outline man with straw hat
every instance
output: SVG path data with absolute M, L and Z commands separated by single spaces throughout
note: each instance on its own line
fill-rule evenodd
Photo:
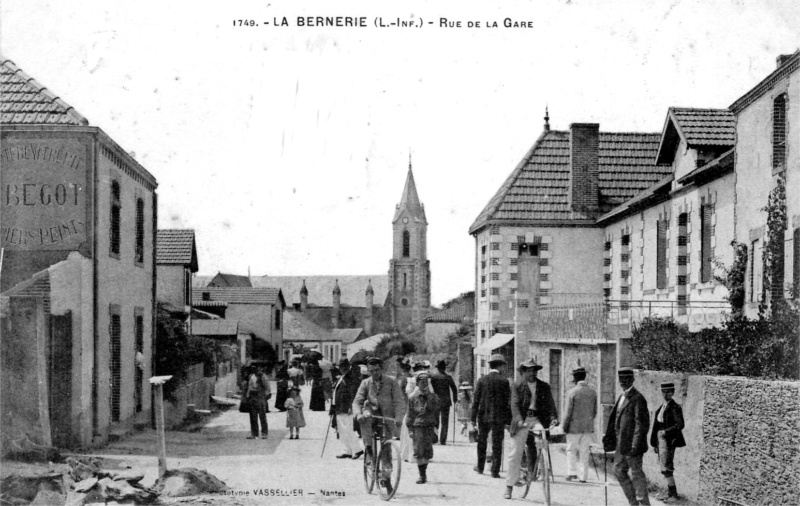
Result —
M 649 427 L 649 414 L 646 399 L 634 386 L 634 370 L 628 366 L 618 369 L 618 381 L 623 391 L 611 412 L 603 441 L 605 452 L 615 451 L 614 460 L 614 473 L 630 505 L 650 505 L 647 487 L 647 479 L 642 467 L 643 455 L 647 450 L 647 434 Z
M 519 370 L 522 376 L 511 388 L 511 401 L 512 420 L 509 430 L 512 440 L 511 449 L 509 453 L 509 469 L 506 484 L 505 499 L 511 499 L 513 488 L 518 483 L 521 467 L 521 462 L 524 450 L 527 445 L 529 455 L 528 468 L 532 470 L 536 460 L 535 439 L 528 429 L 539 424 L 545 428 L 552 427 L 558 425 L 558 416 L 556 407 L 549 384 L 536 378 L 538 371 L 543 368 L 531 358 L 519 364 Z
M 670 382 L 661 383 L 661 391 L 665 403 L 656 410 L 650 438 L 650 444 L 658 455 L 662 473 L 666 479 L 669 493 L 660 495 L 656 498 L 663 502 L 670 503 L 679 499 L 675 482 L 673 461 L 675 449 L 686 445 L 682 432 L 684 421 L 681 407 L 673 398 L 675 391 L 674 383 Z
M 500 354 L 493 354 L 489 360 L 490 372 L 478 380 L 473 399 L 471 414 L 471 422 L 474 429 L 477 423 L 478 434 L 477 455 L 478 461 L 474 469 L 478 474 L 483 474 L 486 458 L 488 434 L 492 432 L 492 450 L 493 454 L 491 472 L 492 478 L 499 478 L 503 442 L 505 426 L 511 421 L 510 398 L 510 392 L 509 383 L 505 376 L 506 359 Z

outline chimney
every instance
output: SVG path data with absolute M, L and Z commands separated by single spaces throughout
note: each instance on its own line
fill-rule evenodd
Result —
M 777 66 L 778 68 L 782 66 L 785 63 L 793 56 L 795 55 L 792 54 L 781 54 L 783 55 L 779 55 L 776 59 Z
M 338 284 L 338 279 L 337 279 L 332 293 L 333 297 L 332 318 L 332 324 L 334 329 L 339 329 L 340 309 L 340 305 L 341 291 Z
M 300 290 L 300 300 L 301 298 L 300 307 L 300 311 L 305 312 L 307 308 L 308 300 L 308 292 L 304 279 L 303 284 Z
M 599 169 L 599 124 L 593 123 L 572 123 L 570 127 L 571 206 L 573 211 L 593 213 L 599 211 L 599 193 L 598 189 Z

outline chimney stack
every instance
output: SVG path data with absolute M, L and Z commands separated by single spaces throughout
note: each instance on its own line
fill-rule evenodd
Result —
M 599 169 L 599 123 L 572 123 L 570 127 L 571 207 L 573 211 L 591 213 L 599 211 L 599 193 L 598 189 Z
M 792 54 L 781 54 L 783 55 L 779 55 L 776 59 L 777 66 L 778 68 L 780 67 L 794 55 Z

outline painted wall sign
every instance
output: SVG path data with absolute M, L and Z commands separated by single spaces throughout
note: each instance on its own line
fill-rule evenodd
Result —
M 2 171 L 0 178 L 0 245 L 9 250 L 60 250 L 77 249 L 86 239 L 87 147 L 76 139 L 10 139 L 5 140 L 0 151 L 0 164 Z

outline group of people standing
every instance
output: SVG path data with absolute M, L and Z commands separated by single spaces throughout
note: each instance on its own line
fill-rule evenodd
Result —
M 557 410 L 549 384 L 537 378 L 537 374 L 543 367 L 530 358 L 519 365 L 520 379 L 510 384 L 505 374 L 506 360 L 501 354 L 494 354 L 489 359 L 490 371 L 477 382 L 471 411 L 471 424 L 477 431 L 477 464 L 473 470 L 483 475 L 486 462 L 488 439 L 491 433 L 493 456 L 490 476 L 499 478 L 504 432 L 508 428 L 511 442 L 504 498 L 511 499 L 513 488 L 519 480 L 523 450 L 527 447 L 529 472 L 534 469 L 537 454 L 532 429 L 536 427 L 548 428 L 560 425 Z M 621 368 L 618 372 L 619 384 L 623 391 L 611 412 L 603 443 L 605 452 L 614 452 L 614 472 L 630 505 L 649 505 L 646 476 L 642 468 L 642 456 L 647 450 L 649 423 L 649 415 L 646 398 L 633 387 L 634 371 L 630 368 Z M 567 481 L 587 482 L 590 451 L 597 411 L 597 392 L 586 384 L 586 368 L 580 367 L 572 371 L 574 386 L 567 392 L 564 415 L 561 424 L 566 437 L 568 462 Z M 674 450 L 686 445 L 682 433 L 684 425 L 681 407 L 672 399 L 675 389 L 673 383 L 663 383 L 661 387 L 664 403 L 656 412 L 649 442 L 659 456 L 661 471 L 668 481 L 668 493 L 658 498 L 669 503 L 678 498 L 673 472 Z

